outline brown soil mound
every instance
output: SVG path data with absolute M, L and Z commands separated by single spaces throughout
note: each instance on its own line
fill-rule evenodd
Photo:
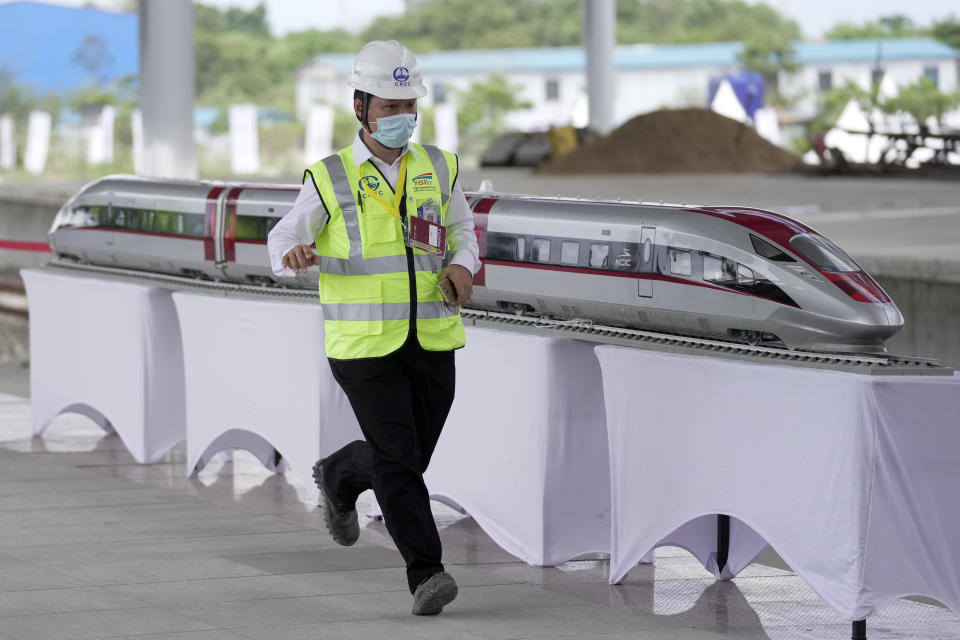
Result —
M 751 128 L 733 120 L 704 109 L 684 109 L 680 110 L 662 110 L 634 117 L 608 135 L 583 146 L 566 156 L 549 161 L 537 170 L 546 174 L 665 173 L 730 173 L 775 172 L 795 169 L 799 160 L 791 153 L 765 140 Z

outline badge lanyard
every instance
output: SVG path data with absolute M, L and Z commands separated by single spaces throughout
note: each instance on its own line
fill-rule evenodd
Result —
M 403 233 L 405 245 L 428 252 L 441 257 L 445 257 L 446 230 L 443 226 L 435 222 L 408 215 L 406 219 L 400 215 L 400 206 L 405 195 L 405 180 L 408 154 L 404 154 L 402 158 L 398 176 L 397 185 L 394 191 L 394 202 L 390 203 L 369 187 L 365 181 L 361 181 L 365 193 L 375 200 L 400 222 Z
M 394 195 L 394 200 L 392 204 L 387 202 L 380 194 L 370 188 L 365 181 L 362 181 L 363 191 L 379 203 L 405 227 L 403 220 L 399 210 L 405 194 L 405 180 L 408 154 L 404 154 L 400 166 L 396 189 Z

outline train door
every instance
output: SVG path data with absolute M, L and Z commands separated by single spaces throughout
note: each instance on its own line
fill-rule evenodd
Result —
M 113 210 L 112 203 L 108 203 L 106 207 L 106 212 L 105 219 L 109 226 L 113 226 Z M 104 232 L 104 238 L 107 245 L 114 245 L 114 233 L 108 229 L 108 230 Z
M 639 260 L 639 272 L 641 276 L 638 280 L 638 295 L 641 297 L 653 297 L 653 280 L 648 277 L 644 277 L 644 274 L 653 274 L 655 267 L 655 240 L 656 228 L 651 226 L 643 226 L 641 229 L 640 239 Z

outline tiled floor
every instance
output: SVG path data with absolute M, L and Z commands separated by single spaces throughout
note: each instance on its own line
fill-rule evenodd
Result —
M 850 627 L 824 606 L 802 581 L 769 556 L 767 564 L 755 563 L 733 582 L 715 582 L 689 554 L 677 549 L 659 549 L 656 564 L 637 567 L 623 586 L 607 586 L 605 560 L 574 561 L 555 568 L 529 567 L 499 549 L 471 520 L 435 504 L 448 567 L 461 585 L 461 596 L 437 619 L 413 618 L 400 561 L 381 522 L 364 519 L 361 542 L 351 549 L 336 546 L 323 531 L 319 511 L 302 501 L 306 494 L 293 475 L 271 475 L 246 453 L 217 456 L 197 478 L 186 478 L 182 445 L 156 465 L 137 465 L 116 436 L 107 436 L 84 418 L 68 415 L 58 418 L 43 438 L 30 438 L 28 400 L 0 393 L 0 640 L 43 640 L 85 638 L 136 638 L 142 640 L 285 640 L 338 638 L 443 639 L 514 638 L 697 639 L 717 637 L 838 640 L 850 637 Z M 869 620 L 869 638 L 960 638 L 960 619 L 941 607 L 900 600 Z

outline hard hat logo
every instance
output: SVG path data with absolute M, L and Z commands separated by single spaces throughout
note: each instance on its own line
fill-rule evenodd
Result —
M 387 41 L 373 41 L 366 44 L 357 55 L 354 61 L 353 72 L 348 82 L 350 87 L 384 99 L 414 99 L 424 96 L 427 92 L 417 60 L 412 51 L 399 42 L 392 40 Z

